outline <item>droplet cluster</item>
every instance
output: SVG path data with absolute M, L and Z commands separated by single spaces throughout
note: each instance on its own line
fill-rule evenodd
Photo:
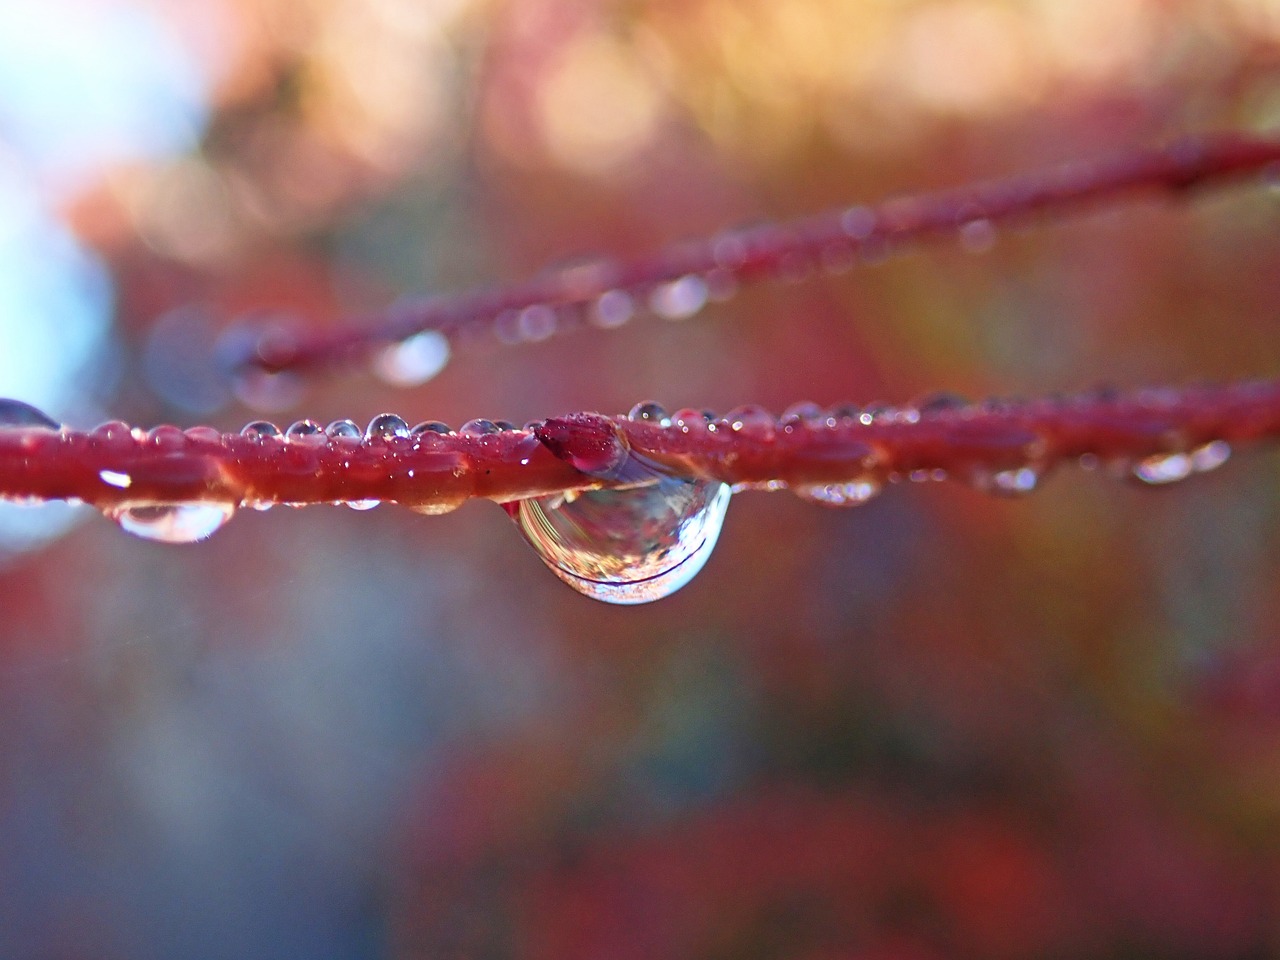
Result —
M 1146 485 L 1163 486 L 1216 469 L 1229 459 L 1232 447 L 1222 438 L 1191 444 L 1169 415 L 1181 401 L 1178 391 L 1152 389 L 1123 395 L 1111 390 L 1032 401 L 989 400 L 977 405 L 953 394 L 933 393 L 905 406 L 796 403 L 776 416 L 758 405 L 741 405 L 722 415 L 689 406 L 669 413 L 659 402 L 642 402 L 618 419 L 585 414 L 516 426 L 509 421 L 475 418 L 455 430 L 441 421 L 425 420 L 412 427 L 398 414 L 380 413 L 363 428 L 348 418 L 323 425 L 303 418 L 282 429 L 270 420 L 254 420 L 240 430 L 241 444 L 352 449 L 371 444 L 383 447 L 391 463 L 404 452 L 430 448 L 450 456 L 446 436 L 474 448 L 490 446 L 499 435 L 519 432 L 525 452 L 541 447 L 597 485 L 503 503 L 525 539 L 558 577 L 587 596 L 619 604 L 643 603 L 668 595 L 687 583 L 705 564 L 717 540 L 732 492 L 739 489 L 787 489 L 804 500 L 839 508 L 869 503 L 889 484 L 957 479 L 988 493 L 1012 497 L 1035 491 L 1050 466 L 1067 455 L 1078 457 L 1081 466 L 1130 477 Z M 131 469 L 98 468 L 96 480 L 116 495 L 102 511 L 128 533 L 161 543 L 188 543 L 206 539 L 227 523 L 242 505 L 266 510 L 276 501 L 247 498 L 243 503 L 202 499 L 180 502 L 119 499 L 119 491 L 141 492 Z M 785 475 L 731 485 L 692 469 L 689 462 L 632 448 L 647 437 L 696 449 L 714 449 L 721 439 L 750 441 L 736 450 L 767 450 L 790 444 L 793 451 L 818 450 L 817 466 L 790 479 Z M 215 462 L 199 449 L 221 447 L 227 438 L 212 428 L 160 425 L 146 431 L 110 420 L 81 436 L 100 451 L 153 451 L 161 462 Z M 75 435 L 38 409 L 16 400 L 0 400 L 0 432 L 17 429 L 24 452 L 48 442 L 65 445 Z M 1084 428 L 1076 453 L 1053 452 L 1035 424 Z M 461 491 L 412 508 L 431 515 L 456 508 L 467 496 Z M 946 467 L 910 452 L 923 438 L 946 451 Z M 839 464 L 835 479 L 815 482 L 824 462 Z M 342 501 L 354 510 L 378 507 L 377 498 Z

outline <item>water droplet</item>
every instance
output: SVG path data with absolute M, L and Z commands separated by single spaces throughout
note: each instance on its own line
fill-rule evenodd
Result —
M 671 422 L 684 434 L 701 434 L 707 432 L 709 419 L 714 419 L 714 414 L 709 418 L 704 415 L 703 411 L 692 408 L 682 408 L 674 413 L 671 418 Z
M 409 427 L 405 420 L 395 414 L 385 413 L 372 418 L 364 434 L 366 440 L 389 440 L 397 438 L 407 438 L 409 434 Z
M 186 446 L 187 439 L 185 433 L 178 427 L 171 425 L 159 425 L 147 432 L 147 441 L 152 446 L 164 450 L 179 450 Z
M 461 434 L 472 435 L 488 435 L 497 433 L 501 431 L 498 425 L 494 422 L 490 420 L 482 418 L 476 418 L 464 423 L 458 432 Z
M 518 501 L 504 505 L 528 542 L 558 577 L 584 595 L 603 601 L 620 604 L 643 604 L 672 594 L 699 572 L 714 548 L 732 492 L 725 483 L 671 477 L 650 468 L 654 481 L 625 489 L 591 490 Z
M 757 439 L 767 440 L 773 437 L 776 422 L 774 416 L 766 409 L 757 405 L 749 404 L 737 407 L 727 413 L 724 418 L 730 431 Z
M 280 437 L 281 433 L 279 429 L 275 424 L 268 421 L 258 420 L 246 424 L 241 431 L 241 436 L 252 439 L 261 440 Z
M 1187 453 L 1177 452 L 1146 457 L 1138 461 L 1134 466 L 1132 472 L 1136 478 L 1148 484 L 1159 485 L 1176 482 L 1184 479 L 1195 472 L 1191 456 Z
M 920 414 L 929 414 L 962 409 L 969 406 L 969 401 L 963 396 L 948 391 L 937 391 L 924 395 L 911 404 Z
M 840 219 L 841 228 L 845 234 L 856 240 L 864 240 L 871 236 L 875 229 L 877 221 L 876 215 L 869 207 L 862 205 L 856 205 L 845 210 Z
M 632 297 L 622 290 L 610 290 L 601 295 L 595 302 L 591 311 L 591 317 L 596 326 L 607 329 L 615 328 L 623 325 L 633 317 L 635 308 Z
M 301 420 L 295 422 L 288 427 L 285 433 L 285 439 L 290 442 L 297 443 L 303 443 L 318 444 L 323 442 L 325 438 L 325 430 L 317 423 L 310 420 Z
M 556 313 L 550 306 L 543 304 L 536 304 L 525 308 L 519 312 L 515 323 L 521 339 L 531 342 L 538 342 L 548 339 L 556 333 L 557 319 Z
M 206 539 L 223 526 L 236 512 L 233 504 L 213 501 L 196 501 L 180 504 L 135 505 L 107 510 L 103 512 L 126 531 L 142 538 L 165 543 L 188 543 Z
M 18 400 L 10 399 L 0 399 L 0 427 L 27 428 L 33 427 L 60 430 L 62 425 L 34 406 Z
M 959 232 L 960 246 L 967 252 L 977 254 L 986 253 L 994 247 L 997 237 L 995 227 L 989 219 L 979 218 L 969 221 L 961 226 Z
M 1194 471 L 1198 473 L 1208 472 L 1217 468 L 1226 462 L 1231 457 L 1231 447 L 1227 442 L 1218 440 L 1207 443 L 1197 448 L 1191 452 L 1192 466 Z
M 655 402 L 650 401 L 636 404 L 628 414 L 628 418 L 633 421 L 650 423 L 665 427 L 671 425 L 671 420 L 665 408 Z
M 374 361 L 374 371 L 383 380 L 395 386 L 417 386 L 430 380 L 443 370 L 450 358 L 450 344 L 444 334 L 435 330 L 427 330 L 416 334 L 399 343 L 390 345 L 379 353 Z
M 826 414 L 822 407 L 813 402 L 806 401 L 793 404 L 786 409 L 778 420 L 779 426 L 785 431 L 790 432 L 794 430 L 797 425 L 816 426 L 823 424 L 826 419 Z
M 380 505 L 381 501 L 377 499 L 363 499 L 361 500 L 355 500 L 343 501 L 343 505 L 353 510 L 360 511 L 365 511 L 370 510 Z
M 855 506 L 863 504 L 874 498 L 882 489 L 881 483 L 873 478 L 863 478 L 858 480 L 801 486 L 793 488 L 795 494 L 804 499 L 830 506 Z
M 331 422 L 325 429 L 325 434 L 329 439 L 357 440 L 362 438 L 363 434 L 358 425 L 350 419 L 341 419 Z
M 969 481 L 975 488 L 998 495 L 1013 496 L 1029 493 L 1035 490 L 1041 478 L 1040 470 L 1032 465 L 993 471 L 982 469 L 974 470 L 969 475 Z
M 452 432 L 448 424 L 438 421 L 433 420 L 422 422 L 414 426 L 410 431 L 410 435 L 414 437 L 420 437 L 426 434 L 441 435 L 446 435 Z
M 501 432 L 512 432 L 517 429 L 513 423 L 507 420 L 500 419 L 493 422 Z
M 671 282 L 657 286 L 650 294 L 649 304 L 653 312 L 664 318 L 674 320 L 687 318 L 698 312 L 706 304 L 708 293 L 706 282 L 699 276 L 690 274 Z
M 220 444 L 222 441 L 222 433 L 215 428 L 208 426 L 196 426 L 186 429 L 184 432 L 188 441 L 194 441 L 200 443 L 211 443 Z

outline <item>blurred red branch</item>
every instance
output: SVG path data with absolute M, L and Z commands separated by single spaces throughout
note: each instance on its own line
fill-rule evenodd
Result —
M 694 312 L 707 300 L 729 296 L 736 284 L 767 278 L 816 263 L 834 269 L 906 247 L 949 236 L 969 225 L 1024 220 L 1036 214 L 1062 216 L 1085 206 L 1114 202 L 1129 194 L 1182 191 L 1272 170 L 1280 161 L 1280 141 L 1224 134 L 1181 140 L 1163 148 L 1130 150 L 1109 157 L 911 197 L 892 199 L 875 206 L 856 205 L 781 224 L 724 232 L 711 238 L 681 243 L 657 255 L 633 260 L 603 260 L 543 274 L 526 282 L 406 303 L 323 334 L 294 336 L 274 329 L 247 352 L 227 358 L 232 367 L 256 366 L 271 371 L 332 366 L 363 359 L 375 347 L 397 342 L 423 331 L 486 333 L 506 340 L 539 339 L 588 323 L 614 327 L 645 302 L 661 312 Z
M 908 407 L 874 410 L 801 408 L 779 420 L 752 406 L 709 420 L 697 410 L 679 411 L 668 421 L 583 413 L 541 421 L 527 430 L 335 437 L 315 432 L 286 436 L 219 434 L 211 428 L 158 427 L 147 433 L 116 422 L 85 432 L 26 426 L 0 428 L 0 496 L 13 499 L 76 499 L 105 509 L 135 504 L 175 504 L 210 501 L 233 504 L 393 501 L 428 512 L 443 512 L 472 497 L 504 501 L 575 489 L 616 486 L 620 459 L 636 454 L 680 476 L 712 478 L 732 484 L 799 489 L 859 481 L 881 484 L 896 479 L 960 479 L 997 492 L 1023 492 L 1057 462 L 1085 457 L 1130 471 L 1150 457 L 1167 464 L 1150 482 L 1163 482 L 1220 464 L 1234 444 L 1280 437 L 1280 379 L 1215 386 L 1108 391 L 1027 401 L 963 404 L 941 398 Z M 1214 442 L 1220 445 L 1205 462 L 1191 456 Z

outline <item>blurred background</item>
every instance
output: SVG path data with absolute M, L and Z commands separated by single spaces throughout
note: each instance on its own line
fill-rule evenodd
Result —
M 18 958 L 672 958 L 828 960 L 1057 957 L 1264 957 L 1280 953 L 1280 455 L 1249 448 L 1215 473 L 1158 491 L 1068 468 L 1016 502 L 945 484 L 893 488 L 860 509 L 830 510 L 781 494 L 736 495 L 715 557 L 687 589 L 650 607 L 608 607 L 557 583 L 491 503 L 429 518 L 396 508 L 245 511 L 205 544 L 179 547 L 134 539 L 91 511 L 5 506 L 0 523 L 0 956 Z M 837 276 L 796 268 L 682 323 L 650 318 L 523 346 L 459 348 L 439 376 L 406 390 L 373 372 L 229 391 L 209 361 L 228 328 L 270 314 L 316 329 L 407 296 L 514 280 L 591 255 L 638 255 L 679 239 L 1211 130 L 1273 131 L 1280 120 L 1280 4 L 1272 0 L 616 0 L 0 0 L 0 389 L 82 429 L 108 418 L 235 429 L 251 418 L 513 419 L 660 400 L 670 408 L 906 399 L 939 388 L 977 397 L 1280 373 L 1280 206 L 1264 184 L 1135 205 L 926 250 Z

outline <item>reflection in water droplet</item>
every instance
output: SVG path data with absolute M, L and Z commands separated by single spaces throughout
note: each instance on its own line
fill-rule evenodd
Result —
M 372 419 L 365 432 L 365 440 L 388 440 L 396 438 L 407 438 L 409 434 L 409 427 L 405 420 L 395 414 L 385 413 Z
M 477 418 L 464 423 L 458 431 L 460 434 L 473 435 L 488 435 L 501 432 L 501 428 L 494 422 L 483 418 Z
M 1158 485 L 1176 482 L 1186 478 L 1194 471 L 1191 455 L 1179 452 L 1147 457 L 1137 462 L 1133 468 L 1133 475 L 1147 484 Z
M 804 499 L 832 506 L 855 506 L 863 504 L 874 498 L 882 488 L 880 482 L 872 478 L 864 478 L 858 480 L 842 482 L 801 486 L 793 488 L 795 494 Z
M 358 425 L 350 419 L 341 419 L 331 422 L 325 429 L 325 434 L 331 439 L 361 439 L 363 434 Z
M 373 368 L 376 374 L 385 381 L 396 386 L 415 386 L 426 382 L 442 371 L 447 364 L 450 356 L 450 345 L 445 335 L 435 330 L 427 330 L 416 334 L 401 342 L 389 346 L 379 353 L 374 361 Z
M 976 470 L 970 474 L 969 481 L 975 488 L 998 495 L 1015 496 L 1032 492 L 1036 489 L 1041 476 L 1040 471 L 1031 465 L 1018 468 L 1012 468 L 998 471 Z
M 281 434 L 279 429 L 275 424 L 268 421 L 259 420 L 248 423 L 241 429 L 241 435 L 248 438 L 261 440 L 266 438 L 279 437 Z
M 656 402 L 649 401 L 636 404 L 629 412 L 628 418 L 633 421 L 651 423 L 665 427 L 671 425 L 671 421 L 666 409 Z
M 39 409 L 22 401 L 11 399 L 0 399 L 0 428 L 9 427 L 25 428 L 30 427 L 47 428 L 53 430 L 61 430 L 61 425 Z
M 595 324 L 602 328 L 609 329 L 624 325 L 634 314 L 634 303 L 631 296 L 622 290 L 610 290 L 601 295 L 596 301 L 592 309 L 591 315 Z
M 653 312 L 666 319 L 684 319 L 696 313 L 706 304 L 708 296 L 707 284 L 701 277 L 691 274 L 654 288 L 650 295 L 649 304 Z
M 285 433 L 286 440 L 295 443 L 322 443 L 325 437 L 324 429 L 316 422 L 309 420 L 301 420 L 295 422 L 288 427 Z
M 731 495 L 730 487 L 720 482 L 671 477 L 634 457 L 631 465 L 656 478 L 652 482 L 624 489 L 591 490 L 518 501 L 504 505 L 527 540 L 559 578 L 588 597 L 618 604 L 638 604 L 660 599 L 678 590 L 699 572 L 714 549 Z
M 1192 465 L 1195 472 L 1201 473 L 1213 470 L 1225 463 L 1231 456 L 1231 446 L 1226 441 L 1213 441 L 1197 448 L 1191 452 Z
M 410 431 L 410 435 L 414 437 L 419 437 L 427 434 L 442 435 L 446 435 L 452 432 L 448 424 L 440 421 L 424 421 L 414 426 Z
M 367 511 L 379 506 L 381 501 L 377 499 L 364 499 L 356 500 L 344 501 L 344 505 L 353 510 L 360 511 Z
M 190 543 L 205 539 L 222 527 L 234 514 L 235 508 L 233 504 L 211 501 L 199 501 L 182 504 L 137 505 L 103 511 L 126 531 L 142 538 L 165 543 Z

